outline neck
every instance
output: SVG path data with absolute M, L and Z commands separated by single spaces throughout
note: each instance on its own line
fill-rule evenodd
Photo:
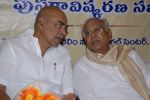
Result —
M 38 38 L 38 40 L 40 47 L 42 55 L 43 57 L 44 55 L 47 50 L 47 49 L 51 47 L 49 43 L 41 36 L 37 34 L 34 34 L 34 36 Z

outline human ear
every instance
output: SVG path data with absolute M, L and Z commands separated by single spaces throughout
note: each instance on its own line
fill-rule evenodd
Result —
M 85 45 L 86 43 L 86 37 L 84 33 L 82 31 L 82 40 L 84 43 Z
M 39 29 L 43 29 L 45 24 L 45 22 L 44 18 L 39 18 L 38 23 Z

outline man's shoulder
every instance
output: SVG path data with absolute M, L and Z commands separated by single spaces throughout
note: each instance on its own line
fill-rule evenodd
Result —
M 30 36 L 26 34 L 26 31 L 25 33 L 21 33 L 21 34 L 16 36 L 10 37 L 6 39 L 1 41 L 0 45 L 0 49 L 3 50 L 1 49 L 6 50 L 10 48 L 12 49 L 10 50 L 15 49 L 15 51 L 18 50 L 22 50 L 19 48 L 23 48 L 31 43 L 28 42 L 33 39 L 31 38 L 34 36 L 30 35 Z
M 79 66 L 85 64 L 89 63 L 88 62 L 88 60 L 86 56 L 84 55 L 78 59 L 75 65 L 75 66 Z
M 137 51 L 133 49 L 134 50 L 131 50 L 128 54 L 128 56 L 132 58 L 132 59 L 141 58 L 141 57 Z
M 80 57 L 77 62 L 78 63 L 85 61 L 87 61 L 87 59 L 86 55 L 84 55 Z
M 81 74 L 82 73 L 83 74 L 86 70 L 86 73 L 89 68 L 90 66 L 91 68 L 91 66 L 86 56 L 84 54 L 76 63 L 73 69 L 74 71 L 74 75 L 75 75 L 79 74 L 79 70 Z
M 33 30 L 29 29 L 25 31 L 16 36 L 10 37 L 6 39 L 5 40 L 10 43 L 13 43 L 14 45 L 14 41 L 16 43 L 21 43 L 21 41 L 25 40 L 30 37 L 32 36 L 33 38 Z

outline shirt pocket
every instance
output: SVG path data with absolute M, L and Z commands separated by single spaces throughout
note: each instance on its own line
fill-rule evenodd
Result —
M 62 83 L 64 70 L 63 64 L 57 64 L 55 63 L 50 65 L 51 68 L 49 69 L 50 68 L 47 69 L 46 67 L 46 75 L 47 75 L 49 79 L 47 79 L 55 83 L 60 84 Z

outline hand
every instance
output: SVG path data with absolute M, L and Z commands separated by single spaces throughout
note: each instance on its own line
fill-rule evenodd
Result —
M 0 98 L 3 100 L 10 100 L 10 97 L 7 95 L 6 90 L 6 86 L 0 84 Z
M 0 98 L 3 100 L 10 100 L 9 96 L 5 93 L 2 93 L 0 90 Z
M 68 95 L 64 95 L 62 99 L 63 100 L 74 100 L 75 95 L 72 93 L 68 93 Z

